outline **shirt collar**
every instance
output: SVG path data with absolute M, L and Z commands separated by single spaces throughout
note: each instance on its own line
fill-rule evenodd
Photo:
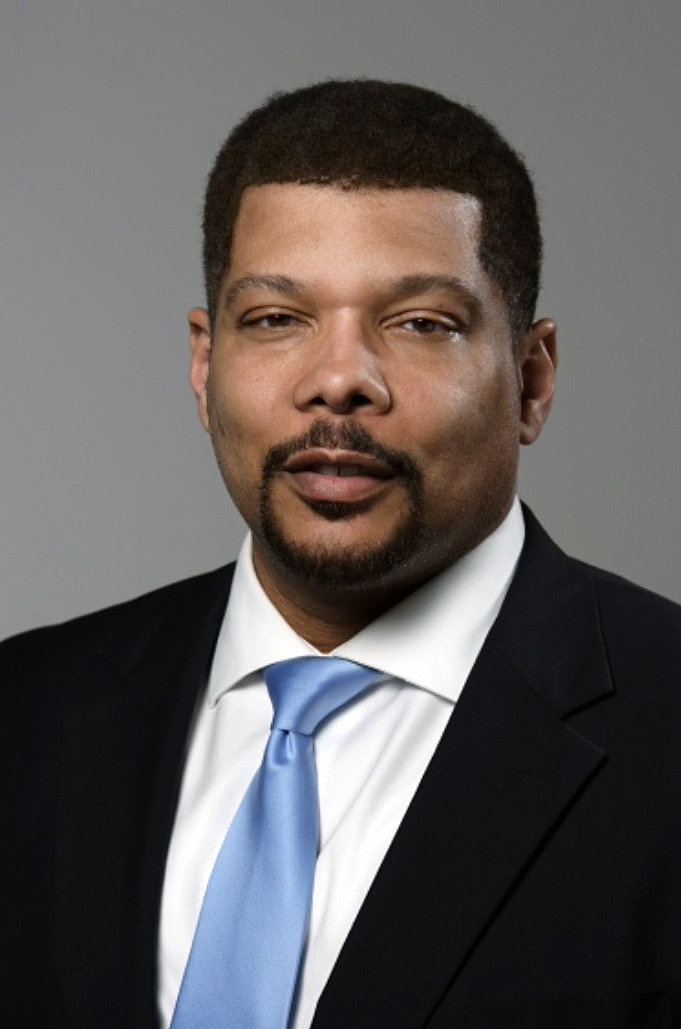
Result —
M 495 619 L 511 581 L 524 539 L 524 521 L 517 497 L 505 519 L 483 542 L 336 649 L 333 654 L 376 668 L 392 676 L 456 702 L 486 636 Z M 223 622 L 218 637 L 209 682 L 208 697 L 213 707 L 225 692 L 270 663 L 320 653 L 294 632 L 266 595 L 255 573 L 252 561 L 252 540 L 250 532 L 242 545 Z

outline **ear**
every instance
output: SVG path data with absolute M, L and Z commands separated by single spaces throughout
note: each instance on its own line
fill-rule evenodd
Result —
M 537 439 L 549 414 L 555 390 L 555 376 L 557 365 L 557 330 L 555 322 L 547 318 L 537 321 L 523 338 L 518 349 L 517 364 L 520 388 L 521 408 L 519 430 L 519 442 L 524 445 L 529 445 Z
M 205 430 L 210 432 L 207 403 L 207 385 L 210 363 L 210 356 L 212 344 L 210 324 L 208 313 L 204 308 L 192 308 L 188 314 L 189 334 L 189 344 L 191 355 L 189 374 L 189 382 L 196 397 L 199 416 Z

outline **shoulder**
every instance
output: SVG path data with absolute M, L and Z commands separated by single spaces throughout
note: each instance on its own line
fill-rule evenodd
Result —
M 523 504 L 523 512 L 526 530 L 525 544 L 518 571 L 525 587 L 534 591 L 549 586 L 542 599 L 547 602 L 559 600 L 555 593 L 564 594 L 570 590 L 572 600 L 578 600 L 583 606 L 589 593 L 594 595 L 602 618 L 607 622 L 608 631 L 616 635 L 624 635 L 630 631 L 650 637 L 667 639 L 670 631 L 678 630 L 681 623 L 681 605 L 652 591 L 634 583 L 622 576 L 566 554 L 547 534 L 529 508 Z
M 572 559 L 574 565 L 591 579 L 596 595 L 603 636 L 611 660 L 617 664 L 617 671 L 626 674 L 627 669 L 641 671 L 643 665 L 647 678 L 657 671 L 674 672 L 677 683 L 681 658 L 681 605 L 606 570 Z
M 586 682 L 590 676 L 609 674 L 615 682 L 663 680 L 667 684 L 678 683 L 678 669 L 681 662 L 681 606 L 620 576 L 567 555 L 551 540 L 528 508 L 524 507 L 526 531 L 525 544 L 505 604 L 506 617 L 499 619 L 499 636 L 505 649 L 524 667 L 532 668 L 534 679 L 540 678 L 545 667 L 556 665 L 570 670 L 571 679 Z
M 228 595 L 234 565 L 226 566 L 161 587 L 127 601 L 56 624 L 35 628 L 13 636 L 0 643 L 0 666 L 3 682 L 8 685 L 24 678 L 30 669 L 31 678 L 43 671 L 52 678 L 56 666 L 67 677 L 121 645 L 126 646 L 160 631 L 167 635 L 186 620 L 187 613 L 211 603 L 215 598 Z
M 662 619 L 663 623 L 670 621 L 677 624 L 681 618 L 681 605 L 667 598 L 612 572 L 571 557 L 573 564 L 584 571 L 593 581 L 602 606 L 628 621 L 642 618 L 650 622 L 650 627 L 654 629 L 658 619 Z

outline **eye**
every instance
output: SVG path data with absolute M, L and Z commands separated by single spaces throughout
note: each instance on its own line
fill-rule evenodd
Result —
M 434 318 L 423 315 L 414 316 L 399 323 L 396 327 L 412 334 L 447 339 L 455 338 L 461 335 L 463 331 L 457 323 L 447 318 Z
M 412 330 L 423 334 L 430 334 L 442 330 L 443 326 L 438 322 L 432 319 L 421 317 L 410 319 L 402 324 L 406 328 L 411 327 Z
M 242 321 L 242 325 L 249 327 L 270 330 L 280 330 L 289 328 L 297 323 L 297 319 L 289 314 L 275 312 L 252 318 L 246 318 Z

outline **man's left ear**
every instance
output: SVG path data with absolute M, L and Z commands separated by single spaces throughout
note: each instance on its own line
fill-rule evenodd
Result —
M 520 387 L 521 406 L 519 428 L 519 442 L 524 445 L 529 445 L 537 439 L 549 414 L 555 390 L 555 376 L 557 365 L 557 328 L 555 322 L 550 319 L 545 318 L 536 322 L 522 340 L 518 348 L 517 364 Z
M 199 416 L 202 424 L 206 431 L 210 432 L 207 404 L 207 384 L 210 364 L 211 342 L 211 332 L 209 315 L 205 309 L 196 307 L 190 310 L 188 315 L 189 333 L 189 344 L 191 355 L 189 374 L 189 382 L 196 397 Z

